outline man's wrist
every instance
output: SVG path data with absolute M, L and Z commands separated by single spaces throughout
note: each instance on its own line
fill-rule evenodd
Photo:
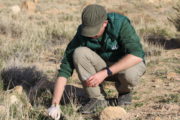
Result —
M 105 68 L 108 76 L 109 76 L 113 75 L 112 71 L 108 68 L 110 67 L 107 67 Z
M 103 69 L 102 72 L 105 78 L 108 77 L 107 70 L 105 69 Z
M 60 103 L 55 100 L 53 100 L 52 103 L 52 105 L 57 106 L 55 105 L 60 105 L 58 104 Z
M 59 104 L 54 103 L 50 106 L 56 107 L 60 105 Z

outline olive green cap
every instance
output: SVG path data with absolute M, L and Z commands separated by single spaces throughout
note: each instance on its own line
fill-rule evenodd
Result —
M 102 6 L 95 4 L 91 4 L 84 8 L 84 10 L 83 10 L 81 18 L 82 20 L 81 35 L 88 37 L 96 36 L 98 34 L 103 23 L 107 18 L 107 14 L 105 8 Z

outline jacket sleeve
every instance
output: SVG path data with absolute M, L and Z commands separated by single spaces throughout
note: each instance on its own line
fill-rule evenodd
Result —
M 64 56 L 61 62 L 60 69 L 59 68 L 58 72 L 59 70 L 58 77 L 62 77 L 69 78 L 71 76 L 72 76 L 73 71 L 74 67 L 73 62 L 73 53 L 75 49 L 79 46 L 80 46 L 79 38 L 77 37 L 79 36 L 78 33 L 79 35 L 78 31 L 72 40 L 68 45 L 65 51 Z
M 142 46 L 140 42 L 140 39 L 136 33 L 135 29 L 133 27 L 130 22 L 130 21 L 126 16 L 125 19 L 123 21 L 122 26 L 120 30 L 120 41 L 122 45 L 125 52 L 125 54 L 131 54 L 133 55 L 141 58 L 144 59 L 144 52 L 142 48 Z

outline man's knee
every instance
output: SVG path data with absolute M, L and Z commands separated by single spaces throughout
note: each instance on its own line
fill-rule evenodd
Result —
M 126 70 L 125 71 L 125 78 L 130 85 L 132 86 L 136 86 L 139 82 L 140 77 L 144 74 L 146 66 L 145 68 L 145 66 L 143 62 L 141 63 L 140 63 Z
M 137 73 L 138 72 L 125 72 L 125 78 L 128 83 L 133 87 L 137 85 L 139 81 L 139 77 Z
M 83 58 L 86 58 L 87 55 L 90 50 L 88 49 L 90 48 L 84 47 L 79 47 L 75 49 L 73 55 L 73 61 L 76 63 L 81 61 L 85 59 Z

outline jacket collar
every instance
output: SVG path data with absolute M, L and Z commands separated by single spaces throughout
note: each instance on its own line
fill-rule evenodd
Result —
M 113 39 L 117 39 L 118 38 L 118 34 L 119 32 L 117 28 L 113 23 L 116 22 L 114 20 L 114 16 L 108 16 L 107 21 L 108 19 L 108 24 L 106 30 L 107 34 L 110 35 L 111 38 Z

